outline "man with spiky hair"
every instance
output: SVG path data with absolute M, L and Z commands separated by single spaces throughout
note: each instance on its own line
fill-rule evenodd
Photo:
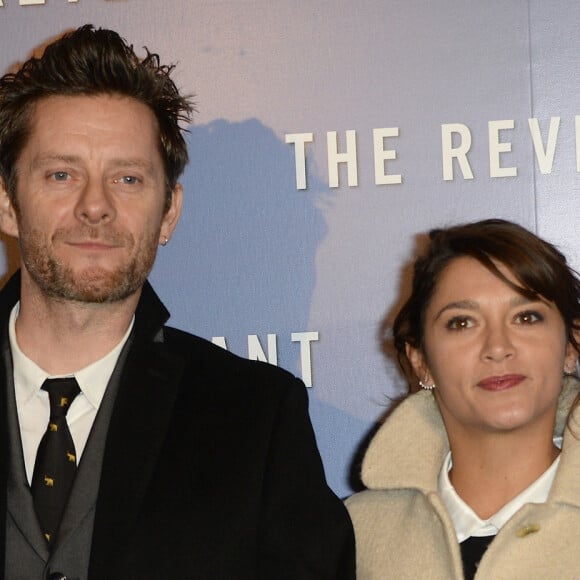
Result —
M 85 25 L 50 44 L 40 58 L 31 58 L 17 71 L 0 78 L 0 230 L 18 241 L 21 268 L 0 293 L 0 512 L 0 568 L 5 579 L 174 580 L 184 579 L 247 580 L 354 579 L 352 529 L 343 506 L 327 487 L 308 415 L 305 387 L 288 373 L 266 364 L 241 359 L 204 340 L 164 325 L 169 315 L 147 281 L 159 245 L 168 244 L 181 213 L 182 188 L 178 181 L 189 157 L 180 124 L 189 122 L 193 109 L 191 99 L 180 94 L 157 55 L 148 52 L 142 60 L 116 32 Z

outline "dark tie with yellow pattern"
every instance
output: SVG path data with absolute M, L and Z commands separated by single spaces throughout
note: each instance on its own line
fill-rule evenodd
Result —
M 76 472 L 76 454 L 74 444 L 67 424 L 66 415 L 71 403 L 80 391 L 77 381 L 73 378 L 47 379 L 41 387 L 49 393 L 50 407 L 50 417 L 47 429 L 38 448 L 31 486 L 35 510 L 43 533 L 49 545 L 56 534 L 66 505 Z

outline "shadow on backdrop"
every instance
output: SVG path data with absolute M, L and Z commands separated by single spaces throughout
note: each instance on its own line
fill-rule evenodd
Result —
M 184 211 L 167 256 L 161 256 L 154 271 L 155 282 L 172 300 L 174 317 L 203 337 L 225 336 L 230 350 L 247 357 L 247 334 L 259 334 L 265 349 L 267 333 L 278 334 L 278 352 L 280 365 L 293 369 L 299 351 L 290 344 L 290 332 L 306 331 L 312 293 L 315 282 L 315 257 L 317 248 L 327 231 L 321 212 L 317 206 L 322 196 L 328 196 L 319 180 L 310 175 L 308 191 L 296 191 L 293 150 L 257 119 L 237 123 L 217 120 L 207 125 L 191 128 L 187 138 L 191 160 L 181 181 L 184 187 Z
M 316 253 L 328 230 L 320 207 L 333 202 L 327 184 L 311 171 L 308 176 L 308 190 L 296 190 L 294 149 L 258 120 L 250 119 L 242 122 L 214 121 L 206 125 L 191 127 L 187 138 L 191 160 L 181 181 L 184 187 L 184 210 L 173 240 L 166 248 L 162 248 L 152 276 L 152 281 L 172 312 L 172 324 L 209 339 L 216 336 L 225 336 L 228 349 L 244 357 L 248 357 L 248 334 L 258 334 L 263 348 L 267 354 L 267 334 L 277 334 L 278 365 L 301 377 L 300 344 L 290 340 L 291 333 L 320 330 L 308 328 L 312 295 L 316 280 Z M 310 411 L 329 482 L 339 495 L 346 495 L 351 491 L 349 469 L 351 458 L 349 450 L 354 448 L 365 423 L 318 399 L 315 386 L 309 390 L 311 404 Z M 355 388 L 353 385 L 333 385 L 337 389 Z M 312 358 L 316 359 L 316 343 L 312 343 Z M 307 160 L 308 169 L 313 166 L 312 159 Z

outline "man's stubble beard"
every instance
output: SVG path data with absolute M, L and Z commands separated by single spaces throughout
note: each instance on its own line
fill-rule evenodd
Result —
M 151 270 L 156 256 L 159 232 L 152 232 L 149 238 L 143 240 L 136 253 L 134 251 L 135 241 L 132 235 L 113 232 L 107 233 L 103 240 L 122 244 L 124 248 L 128 248 L 133 257 L 129 262 L 110 270 L 100 267 L 87 267 L 77 272 L 56 257 L 40 232 L 30 231 L 20 236 L 19 241 L 21 255 L 24 266 L 31 278 L 45 296 L 59 300 L 86 303 L 112 303 L 126 299 L 141 288 Z M 52 236 L 52 243 L 70 235 L 70 232 L 59 230 Z M 94 234 L 85 237 L 95 238 Z M 88 230 L 88 226 L 82 226 Z

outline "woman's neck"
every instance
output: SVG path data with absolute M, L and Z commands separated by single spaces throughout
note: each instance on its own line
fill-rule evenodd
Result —
M 558 455 L 560 450 L 553 444 L 552 438 L 535 433 L 507 433 L 503 432 L 476 437 L 462 436 L 450 441 L 453 463 L 449 476 L 451 482 L 459 496 L 469 505 L 480 518 L 487 519 L 529 486 L 548 469 Z

